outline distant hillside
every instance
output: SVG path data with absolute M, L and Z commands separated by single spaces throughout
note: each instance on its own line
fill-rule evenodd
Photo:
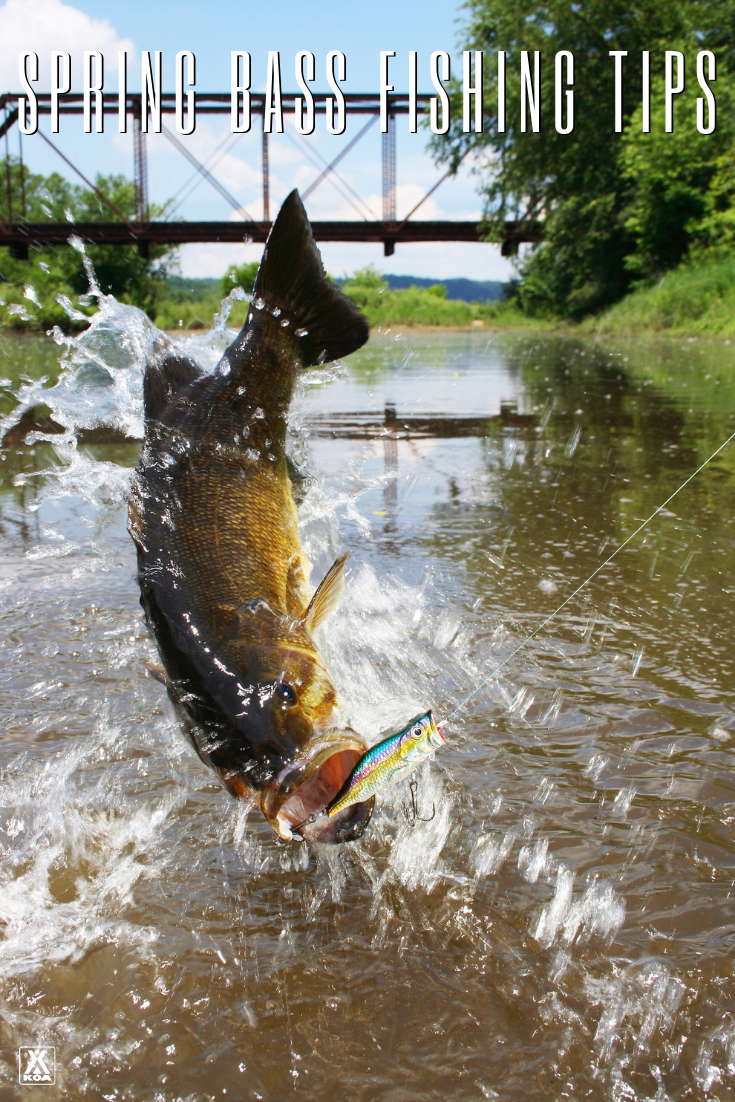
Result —
M 391 289 L 403 289 L 413 286 L 425 288 L 438 284 L 444 285 L 447 289 L 447 299 L 469 302 L 493 302 L 503 298 L 504 283 L 497 281 L 479 281 L 463 278 L 456 278 L 443 280 L 403 275 L 386 274 L 383 277 Z M 165 297 L 174 302 L 189 301 L 203 299 L 220 293 L 220 280 L 212 278 L 188 278 L 172 274 L 166 281 Z M 347 276 L 336 280 L 340 284 L 345 283 Z
M 383 276 L 374 266 L 367 266 L 351 276 L 336 280 L 374 326 L 384 325 L 469 327 L 496 323 L 500 314 L 507 321 L 515 308 L 502 300 L 504 285 L 498 281 L 481 282 L 468 279 L 450 279 L 443 281 L 411 276 Z M 222 293 L 221 279 L 173 276 L 167 279 L 155 306 L 155 324 L 166 330 L 206 329 L 219 310 Z M 230 317 L 229 324 L 236 328 L 244 323 L 248 310 L 248 302 L 236 302 Z
M 502 298 L 504 283 L 497 281 L 477 281 L 465 278 L 437 279 L 424 278 L 407 275 L 399 275 L 385 274 L 383 277 L 391 289 L 405 289 L 412 285 L 423 288 L 442 283 L 447 289 L 447 299 L 452 300 L 492 302 Z
M 189 278 L 176 275 L 169 275 L 165 282 L 165 297 L 173 301 L 185 301 L 202 299 L 214 294 L 219 294 L 220 284 L 220 279 L 210 278 Z
M 396 275 L 383 273 L 381 277 L 388 285 L 391 290 L 403 290 L 413 286 L 424 289 L 439 284 L 445 286 L 447 290 L 447 299 L 468 302 L 493 302 L 503 298 L 504 283 L 497 281 L 477 281 L 465 278 L 435 279 L 431 278 L 417 277 L 410 275 Z M 341 285 L 355 278 L 348 276 L 339 278 L 335 281 Z

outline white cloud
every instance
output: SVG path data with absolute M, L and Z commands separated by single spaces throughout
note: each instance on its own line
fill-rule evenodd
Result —
M 126 49 L 130 55 L 134 48 L 131 40 L 120 38 L 115 29 L 107 20 L 94 18 L 59 0 L 8 0 L 0 9 L 0 89 L 11 91 L 21 90 L 18 72 L 18 58 L 20 53 L 31 50 L 39 57 L 39 80 L 36 86 L 39 91 L 49 90 L 50 86 L 52 51 L 65 51 L 71 54 L 72 90 L 81 90 L 83 50 L 96 50 L 103 53 L 106 72 L 105 87 L 108 88 L 107 74 L 117 71 L 118 52 Z
M 220 244 L 209 243 L 205 244 L 187 244 L 179 250 L 180 269 L 183 275 L 190 278 L 220 278 L 231 264 L 239 266 L 247 262 L 259 261 L 263 250 L 263 245 L 227 243 Z

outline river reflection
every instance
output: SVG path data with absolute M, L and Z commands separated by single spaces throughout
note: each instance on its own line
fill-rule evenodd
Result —
M 300 513 L 303 539 L 319 577 L 340 548 L 352 551 L 346 601 L 320 639 L 351 724 L 372 739 L 429 706 L 449 721 L 446 750 L 418 777 L 418 821 L 411 827 L 407 783 L 387 792 L 364 839 L 337 850 L 287 846 L 217 786 L 180 735 L 164 692 L 144 666 L 155 654 L 138 609 L 134 548 L 125 530 L 124 491 L 138 451 L 141 351 L 150 333 L 129 309 L 71 344 L 59 384 L 53 342 L 2 339 L 5 434 L 25 407 L 36 411 L 0 454 L 2 661 L 0 1051 L 8 1098 L 17 1090 L 16 1050 L 36 1042 L 56 1045 L 60 1097 L 149 1100 L 236 1098 L 467 1099 L 721 1099 L 735 1091 L 734 854 L 733 538 L 735 451 L 727 448 L 533 639 L 511 654 L 735 429 L 735 352 L 721 344 L 602 343 L 542 334 L 380 332 L 338 372 L 311 373 L 294 408 L 292 448 L 307 477 Z M 213 363 L 222 334 L 192 342 L 193 351 Z

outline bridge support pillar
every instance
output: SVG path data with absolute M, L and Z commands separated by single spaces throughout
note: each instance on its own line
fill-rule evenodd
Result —
M 262 172 L 263 194 L 263 219 L 265 223 L 270 223 L 269 200 L 269 165 L 268 134 L 264 129 L 262 137 Z
M 388 118 L 388 129 L 382 136 L 382 185 L 383 223 L 396 225 L 396 119 L 394 114 L 389 111 Z M 384 256 L 390 256 L 394 254 L 395 248 L 395 242 L 391 240 L 384 240 Z
M 148 221 L 148 194 L 146 136 L 141 126 L 140 106 L 138 110 L 133 112 L 133 143 L 136 222 L 143 223 Z

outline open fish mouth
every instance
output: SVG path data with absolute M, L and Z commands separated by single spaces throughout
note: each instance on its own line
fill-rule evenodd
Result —
M 308 841 L 327 843 L 338 843 L 358 839 L 365 830 L 373 811 L 374 798 L 350 806 L 332 817 L 327 816 L 326 809 L 341 789 L 360 758 L 365 754 L 367 747 L 357 735 L 347 730 L 324 736 L 303 758 L 290 763 L 261 795 L 261 807 L 275 833 L 284 840 L 302 838 Z

